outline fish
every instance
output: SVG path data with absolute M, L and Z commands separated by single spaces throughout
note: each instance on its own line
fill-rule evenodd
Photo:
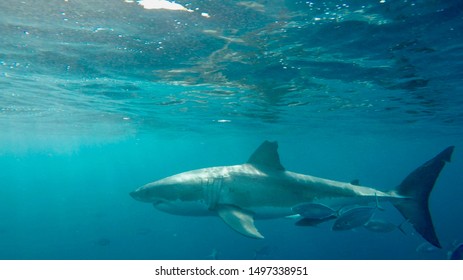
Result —
M 268 258 L 271 254 L 273 250 L 269 245 L 265 245 L 259 248 L 254 250 L 254 254 L 253 259 L 256 260 L 264 258 Z
M 353 229 L 362 226 L 370 220 L 374 213 L 377 207 L 365 206 L 359 206 L 357 207 L 351 208 L 347 210 L 339 216 L 333 225 L 332 230 L 335 231 L 343 231 Z
M 110 245 L 111 244 L 111 240 L 107 238 L 103 237 L 101 238 L 100 238 L 94 241 L 94 244 L 100 246 L 105 247 Z
M 337 212 L 329 207 L 325 205 L 317 203 L 304 203 L 294 206 L 292 209 L 293 212 L 302 216 L 306 218 L 313 219 L 323 219 L 334 216 L 337 216 Z
M 333 225 L 332 230 L 335 231 L 341 231 L 350 230 L 364 225 L 369 222 L 372 217 L 374 213 L 377 209 L 384 211 L 383 207 L 380 207 L 377 195 L 375 193 L 375 206 L 358 206 L 341 208 L 339 211 L 339 215 L 338 218 Z
M 215 248 L 213 248 L 211 252 L 208 256 L 210 259 L 214 260 L 218 260 L 219 251 Z
M 264 141 L 252 154 L 246 163 L 236 165 L 211 167 L 182 172 L 144 185 L 129 193 L 131 197 L 138 201 L 152 204 L 157 210 L 176 215 L 193 216 L 217 216 L 232 229 L 247 237 L 259 239 L 264 238 L 255 225 L 255 220 L 281 218 L 292 215 L 294 206 L 306 203 L 318 203 L 334 209 L 364 205 L 378 201 L 392 203 L 421 236 L 436 247 L 441 247 L 433 225 L 428 207 L 428 199 L 438 177 L 446 162 L 450 162 L 454 146 L 450 146 L 412 172 L 395 188 L 389 191 L 382 191 L 373 187 L 359 186 L 348 183 L 292 172 L 285 169 L 280 161 L 277 142 Z M 204 228 L 204 233 L 209 230 Z
M 391 222 L 380 219 L 371 219 L 367 222 L 363 226 L 370 231 L 375 232 L 382 233 L 386 233 L 391 232 L 397 229 L 401 231 L 402 233 L 406 235 L 405 231 L 402 229 L 402 225 L 407 221 L 405 221 L 398 225 L 391 223 Z
M 141 235 L 148 235 L 152 233 L 152 230 L 149 228 L 139 228 L 136 232 L 136 234 Z
M 463 243 L 458 244 L 453 250 L 450 255 L 450 260 L 463 260 Z
M 432 246 L 432 245 L 426 242 L 424 242 L 417 246 L 417 248 L 415 250 L 416 252 L 421 253 L 432 253 L 437 252 L 438 248 L 437 250 L 436 246 Z
M 324 218 L 320 219 L 314 218 L 303 218 L 296 222 L 295 225 L 298 226 L 316 226 L 320 224 L 337 218 L 336 216 L 331 216 Z

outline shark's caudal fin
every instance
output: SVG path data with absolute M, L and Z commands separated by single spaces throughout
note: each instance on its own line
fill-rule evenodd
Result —
M 435 232 L 428 206 L 428 199 L 434 185 L 438 177 L 446 162 L 450 162 L 454 146 L 450 146 L 436 156 L 419 167 L 407 176 L 397 188 L 396 193 L 402 196 L 410 198 L 394 203 L 394 205 L 401 213 L 413 226 L 420 235 L 434 246 L 441 248 L 439 241 Z

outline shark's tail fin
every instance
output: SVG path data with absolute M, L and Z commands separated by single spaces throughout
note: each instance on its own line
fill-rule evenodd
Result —
M 395 191 L 398 194 L 408 198 L 394 203 L 394 205 L 401 213 L 413 226 L 420 235 L 434 246 L 441 248 L 439 241 L 435 232 L 428 206 L 428 202 L 429 196 L 438 177 L 446 162 L 450 162 L 454 146 L 450 146 L 436 156 L 419 167 L 407 176 L 397 188 Z

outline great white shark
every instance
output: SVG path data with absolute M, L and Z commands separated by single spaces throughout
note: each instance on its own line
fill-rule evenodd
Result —
M 446 162 L 450 162 L 454 147 L 450 146 L 409 174 L 395 189 L 386 192 L 371 187 L 361 186 L 355 182 L 351 183 L 335 181 L 287 171 L 280 162 L 277 142 L 264 141 L 245 164 L 205 168 L 181 173 L 147 184 L 129 194 L 136 200 L 153 204 L 156 209 L 176 215 L 201 216 L 216 215 L 233 229 L 246 236 L 254 238 L 264 238 L 254 224 L 254 219 L 279 218 L 293 215 L 296 206 L 308 203 L 320 204 L 335 210 L 358 205 L 365 205 L 387 201 L 392 203 L 421 236 L 436 247 L 441 247 L 434 228 L 428 206 L 429 196 L 438 177 Z

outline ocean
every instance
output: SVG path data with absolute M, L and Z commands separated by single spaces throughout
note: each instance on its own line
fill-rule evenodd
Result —
M 350 1 L 237 1 L 225 0 L 219 1 L 26 0 L 0 1 L 0 259 L 93 260 L 173 260 L 242 259 L 275 260 L 396 260 L 447 259 L 452 248 L 463 241 L 463 171 L 463 3 L 459 1 L 404 0 Z M 180 172 L 212 166 L 234 165 L 246 162 L 255 149 L 265 140 L 278 141 L 281 161 L 286 170 L 346 182 L 358 179 L 361 184 L 385 191 L 394 189 L 413 170 L 449 146 L 455 145 L 455 154 L 439 176 L 429 201 L 430 211 L 442 250 L 429 245 L 390 204 L 381 205 L 386 211 L 378 211 L 377 216 L 404 229 L 385 233 L 371 232 L 362 227 L 347 231 L 331 231 L 331 221 L 314 227 L 297 227 L 291 219 L 256 220 L 256 225 L 266 239 L 258 240 L 245 237 L 232 230 L 217 217 L 193 217 L 170 215 L 133 199 L 129 193 L 142 185 Z

